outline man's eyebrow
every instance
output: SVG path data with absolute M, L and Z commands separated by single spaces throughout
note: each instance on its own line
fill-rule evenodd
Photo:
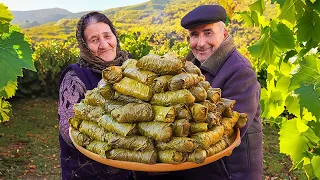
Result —
M 203 30 L 203 32 L 212 31 L 213 31 L 212 28 L 207 28 Z
M 196 34 L 196 31 L 191 31 L 190 34 L 192 36 Z

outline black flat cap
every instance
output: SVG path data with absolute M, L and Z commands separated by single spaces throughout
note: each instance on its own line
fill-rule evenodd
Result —
M 181 21 L 181 26 L 185 28 L 186 29 L 199 25 L 217 22 L 219 21 L 226 22 L 227 17 L 225 9 L 222 6 L 218 5 L 203 5 L 198 7 L 197 7 L 184 16 Z

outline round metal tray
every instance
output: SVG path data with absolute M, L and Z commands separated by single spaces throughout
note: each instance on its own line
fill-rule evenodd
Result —
M 233 149 L 239 145 L 241 141 L 240 136 L 240 131 L 238 128 L 236 132 L 230 139 L 231 145 L 222 151 L 216 154 L 206 158 L 205 162 L 199 164 L 192 162 L 186 162 L 179 164 L 170 164 L 162 163 L 152 164 L 148 164 L 132 162 L 115 160 L 102 158 L 102 157 L 76 144 L 74 140 L 73 140 L 69 129 L 69 134 L 72 141 L 74 145 L 81 153 L 94 160 L 103 164 L 118 168 L 129 170 L 139 171 L 152 172 L 163 172 L 176 171 L 190 169 L 206 165 L 207 164 L 211 163 L 225 156 L 229 156 L 232 153 Z

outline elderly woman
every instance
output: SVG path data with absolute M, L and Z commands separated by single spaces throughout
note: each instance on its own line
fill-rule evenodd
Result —
M 74 116 L 73 105 L 80 102 L 84 97 L 86 91 L 95 88 L 101 79 L 101 74 L 102 70 L 111 65 L 121 65 L 128 57 L 128 53 L 120 49 L 119 41 L 114 27 L 112 23 L 105 15 L 98 12 L 90 12 L 82 17 L 78 23 L 76 35 L 80 50 L 80 54 L 79 63 L 70 65 L 61 74 L 58 109 L 59 121 L 59 137 L 61 153 L 62 180 L 71 179 L 106 179 L 114 180 L 119 179 L 123 180 L 132 178 L 130 171 L 115 168 L 104 165 L 94 161 L 81 154 L 73 145 L 69 136 L 69 128 L 68 119 Z

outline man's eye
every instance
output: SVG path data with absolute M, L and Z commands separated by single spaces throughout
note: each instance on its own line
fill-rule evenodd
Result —
M 189 36 L 193 37 L 197 37 L 199 35 L 197 34 L 192 34 Z
M 211 35 L 213 33 L 209 31 L 204 33 L 206 34 L 204 35 Z

